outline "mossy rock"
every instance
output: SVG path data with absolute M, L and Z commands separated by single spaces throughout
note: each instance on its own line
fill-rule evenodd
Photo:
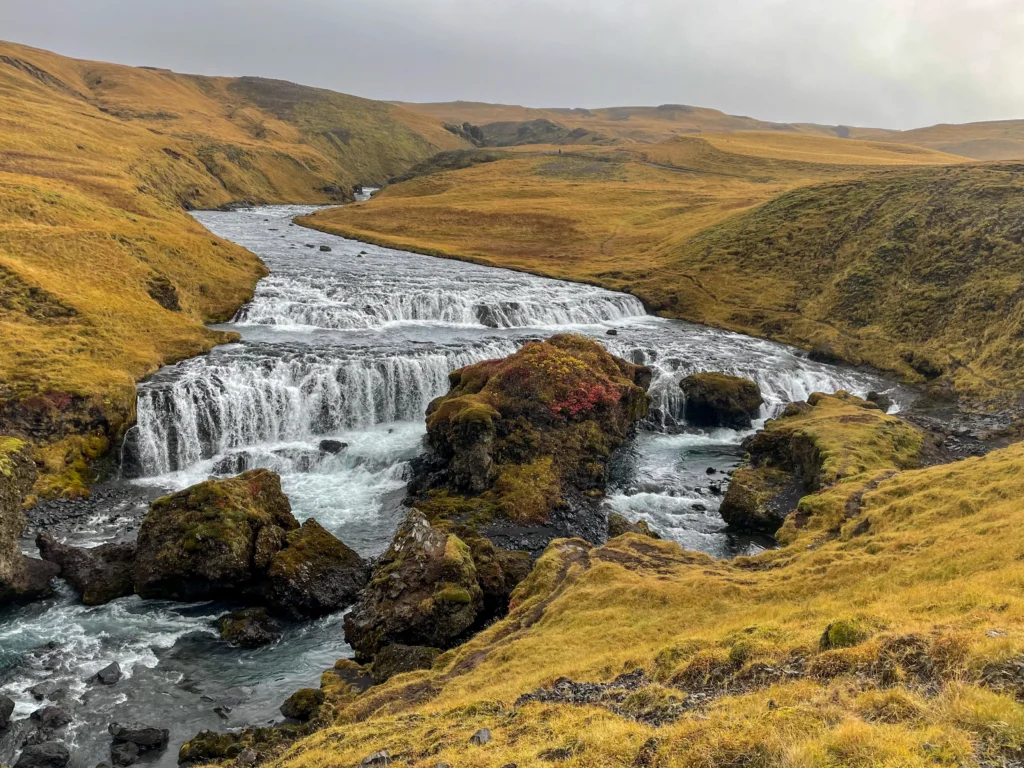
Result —
M 608 538 L 610 539 L 631 533 L 654 539 L 660 539 L 661 537 L 651 529 L 647 522 L 643 520 L 632 522 L 623 516 L 616 513 L 610 513 L 608 516 Z
M 419 670 L 430 669 L 441 652 L 439 649 L 422 646 L 410 646 L 399 644 L 392 644 L 381 649 L 375 657 L 371 669 L 373 680 L 378 684 L 383 683 L 395 675 Z
M 221 637 L 233 645 L 244 648 L 252 648 L 272 644 L 282 637 L 282 628 L 269 614 L 265 608 L 255 607 L 233 612 L 224 616 L 219 620 L 218 625 Z
M 760 408 L 764 401 L 758 385 L 751 380 L 716 372 L 695 373 L 684 378 L 679 384 L 686 398 L 684 413 L 686 420 L 694 426 L 705 427 L 721 427 L 735 429 L 749 429 L 760 414 Z
M 825 651 L 849 648 L 859 645 L 871 637 L 871 629 L 862 622 L 855 619 L 840 619 L 829 624 L 824 631 L 819 642 L 819 650 Z
M 284 544 L 286 532 L 298 529 L 299 525 L 292 515 L 287 497 L 281 492 L 279 475 L 260 468 L 226 480 L 210 480 L 153 502 L 140 530 L 134 576 L 136 592 L 144 598 L 183 600 L 207 599 L 222 596 L 236 599 L 248 590 L 256 589 L 261 575 L 259 566 L 271 558 L 273 550 Z
M 321 704 L 325 702 L 325 693 L 319 689 L 304 688 L 292 694 L 282 705 L 280 709 L 281 713 L 284 717 L 302 722 L 308 721 L 314 717 Z

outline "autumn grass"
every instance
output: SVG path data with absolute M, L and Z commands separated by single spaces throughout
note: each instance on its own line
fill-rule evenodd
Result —
M 374 750 L 389 749 L 398 766 L 530 766 L 548 764 L 555 749 L 563 765 L 596 766 L 921 766 L 997 764 L 1024 747 L 1024 690 L 1012 671 L 1024 651 L 1024 565 L 1012 534 L 1024 521 L 1024 446 L 1017 445 L 982 458 L 920 470 L 899 471 L 873 486 L 874 470 L 854 476 L 811 497 L 842 505 L 855 490 L 863 493 L 858 511 L 835 532 L 809 526 L 782 549 L 727 563 L 681 550 L 677 545 L 626 535 L 594 550 L 573 542 L 554 543 L 515 595 L 510 616 L 439 659 L 432 671 L 400 676 L 343 708 L 336 726 L 304 740 L 274 765 L 302 768 L 355 764 Z M 626 698 L 627 714 L 614 714 L 607 706 L 515 705 L 516 698 L 565 676 L 578 681 L 606 681 L 640 668 L 652 683 Z M 700 692 L 711 697 L 660 726 L 644 724 L 643 714 Z M 840 620 L 865 628 L 834 648 L 823 645 L 822 633 Z M 491 729 L 495 741 L 482 748 L 468 746 L 469 736 L 483 726 Z M 866 533 L 854 533 L 863 520 L 871 520 Z
M 375 243 L 586 282 L 633 293 L 660 313 L 794 344 L 892 372 L 918 384 L 940 377 L 973 401 L 1013 402 L 1022 387 L 1021 249 L 1019 239 L 1021 168 L 1012 164 L 965 164 L 948 155 L 886 143 L 755 133 L 741 133 L 619 148 L 517 148 L 457 170 L 436 169 L 389 188 L 367 203 L 321 212 L 302 221 L 310 226 Z
M 203 352 L 232 337 L 204 328 L 204 322 L 227 319 L 251 294 L 256 280 L 267 272 L 255 256 L 205 231 L 182 208 L 215 207 L 232 201 L 275 202 L 326 202 L 350 199 L 353 184 L 381 182 L 437 151 L 463 145 L 436 122 L 390 105 L 277 81 L 200 77 L 72 59 L 21 46 L 0 42 L 0 339 L 0 432 L 16 432 L 39 445 L 37 461 L 45 471 L 37 491 L 53 495 L 78 495 L 87 492 L 94 462 L 134 419 L 135 383 L 164 364 Z

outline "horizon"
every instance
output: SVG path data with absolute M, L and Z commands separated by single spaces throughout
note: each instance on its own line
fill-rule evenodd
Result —
M 357 4 L 304 0 L 288 5 L 266 2 L 254 5 L 228 0 L 141 8 L 127 0 L 98 0 L 86 8 L 66 0 L 40 0 L 30 6 L 0 8 L 0 24 L 9 40 L 71 57 L 211 76 L 254 76 L 285 80 L 377 100 L 422 103 L 465 101 L 550 109 L 592 104 L 619 105 L 686 104 L 766 121 L 906 130 L 934 125 L 1013 120 L 1024 116 L 1024 86 L 1013 76 L 1024 64 L 1024 51 L 1016 44 L 1024 30 L 1024 11 L 1006 0 L 940 1 L 924 6 L 911 0 L 865 0 L 825 12 L 809 0 L 731 0 L 726 7 L 706 8 L 695 2 L 603 0 L 583 8 L 580 0 L 520 0 L 511 7 L 479 9 L 459 0 L 413 4 L 408 0 L 382 0 L 370 8 Z

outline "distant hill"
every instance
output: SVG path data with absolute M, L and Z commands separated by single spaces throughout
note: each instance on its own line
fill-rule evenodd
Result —
M 82 493 L 88 481 L 87 459 L 101 454 L 134 417 L 134 383 L 164 363 L 202 352 L 226 337 L 204 327 L 206 321 L 230 317 L 265 271 L 253 254 L 213 237 L 182 210 L 238 202 L 326 202 L 351 200 L 353 184 L 381 183 L 441 150 L 471 146 L 432 118 L 388 104 L 274 80 L 189 76 L 168 71 L 76 60 L 19 45 L 0 43 L 0 340 L 0 434 L 15 433 L 32 439 L 38 447 L 37 460 L 47 471 L 39 491 L 56 494 Z
M 932 126 L 908 131 L 801 123 L 779 123 L 726 114 L 714 109 L 668 104 L 655 107 L 616 107 L 596 109 L 539 109 L 508 105 L 457 101 L 440 103 L 400 103 L 403 108 L 456 125 L 467 123 L 481 127 L 485 135 L 498 129 L 488 127 L 502 125 L 500 132 L 506 136 L 514 133 L 518 126 L 538 121 L 552 123 L 547 132 L 563 136 L 557 143 L 595 144 L 600 143 L 656 143 L 677 135 L 763 131 L 797 135 L 818 135 L 838 138 L 912 145 L 979 160 L 1002 160 L 1024 158 L 1024 120 Z M 520 140 L 502 144 L 487 142 L 488 147 L 532 143 L 554 143 L 540 136 L 535 140 Z M 577 130 L 587 139 L 568 142 L 564 137 Z

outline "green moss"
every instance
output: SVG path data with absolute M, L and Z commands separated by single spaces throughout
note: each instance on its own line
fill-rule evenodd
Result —
M 855 619 L 840 619 L 828 625 L 823 633 L 819 644 L 822 651 L 849 648 L 859 645 L 870 637 L 872 633 L 869 627 L 862 622 Z
M 468 590 L 457 585 L 448 584 L 433 593 L 433 600 L 438 603 L 469 604 L 473 601 L 472 596 Z

